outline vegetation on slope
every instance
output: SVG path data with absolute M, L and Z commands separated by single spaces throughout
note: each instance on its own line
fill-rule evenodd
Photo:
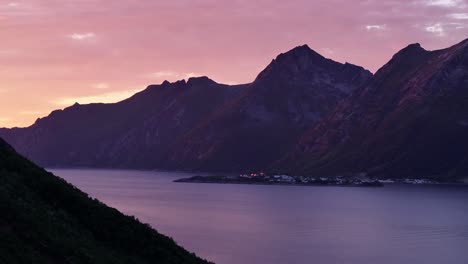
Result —
M 115 209 L 108 207 L 96 200 L 89 198 L 86 194 L 59 178 L 38 167 L 19 155 L 0 138 L 0 264 L 15 263 L 149 263 L 208 263 L 181 248 L 171 239 L 157 232 L 147 225 L 141 223 L 133 217 L 125 216 Z

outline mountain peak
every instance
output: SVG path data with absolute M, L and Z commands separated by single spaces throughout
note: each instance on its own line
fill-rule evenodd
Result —
M 285 53 L 292 52 L 298 52 L 303 51 L 308 52 L 313 51 L 307 44 L 303 44 L 303 45 L 296 46 L 296 47 Z
M 175 87 L 173 86 L 177 87 L 182 85 L 183 87 L 186 83 L 187 82 L 183 79 L 181 80 L 179 80 L 174 82 L 170 82 L 167 80 L 163 81 L 161 85 L 161 87 Z
M 278 75 L 282 75 L 291 77 L 301 73 L 309 72 L 313 69 L 319 67 L 317 68 L 325 67 L 331 63 L 332 61 L 324 57 L 315 51 L 311 49 L 308 45 L 302 45 L 294 48 L 288 51 L 277 56 L 257 77 L 256 81 L 271 77 L 277 77 Z
M 431 52 L 426 50 L 418 43 L 413 43 L 402 49 L 395 54 L 388 63 L 383 66 L 377 71 L 375 75 L 379 75 L 383 74 L 392 73 L 395 68 L 400 69 L 410 69 L 414 66 L 416 66 L 420 64 L 422 60 L 424 60 Z
M 286 59 L 290 58 L 294 58 L 296 59 L 302 57 L 309 57 L 324 58 L 323 56 L 316 52 L 312 49 L 306 44 L 304 44 L 296 47 L 288 51 L 277 56 L 276 60 Z
M 400 56 L 404 56 L 419 55 L 419 54 L 429 52 L 423 48 L 420 44 L 421 43 L 413 43 L 402 49 L 397 53 L 396 53 L 394 57 Z
M 188 79 L 187 84 L 190 85 L 205 85 L 216 84 L 216 82 L 206 76 L 201 76 L 199 77 L 192 77 Z

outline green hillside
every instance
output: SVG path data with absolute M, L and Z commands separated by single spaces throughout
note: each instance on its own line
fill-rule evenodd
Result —
M 15 263 L 61 263 L 110 263 L 114 264 L 125 263 L 207 263 L 177 245 L 172 239 L 160 234 L 147 225 L 141 223 L 133 217 L 125 216 L 115 209 L 110 208 L 77 189 L 63 180 L 40 168 L 19 155 L 0 138 L 0 263 L 4 264 Z

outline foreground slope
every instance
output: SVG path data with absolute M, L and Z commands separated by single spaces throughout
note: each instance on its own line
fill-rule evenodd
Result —
M 140 223 L 132 217 L 124 216 L 116 210 L 108 207 L 96 200 L 90 199 L 87 195 L 60 179 L 38 167 L 20 156 L 0 138 L 0 263 L 4 264 L 31 263 L 110 263 L 207 263 L 179 247 L 169 238 L 158 233 L 146 225 Z
M 250 84 L 232 86 L 219 84 L 205 77 L 193 78 L 189 80 L 150 86 L 145 90 L 126 100 L 113 104 L 75 105 L 65 109 L 56 111 L 27 128 L 0 129 L 0 135 L 21 153 L 40 165 L 50 167 L 99 167 L 153 169 L 185 169 L 234 171 L 267 167 L 295 145 L 300 135 L 314 124 L 340 101 L 372 77 L 371 73 L 360 67 L 349 64 L 341 64 L 325 58 L 305 45 L 280 55 Z
M 460 178 L 468 174 L 468 39 L 445 50 L 427 51 L 418 44 L 413 44 L 400 51 L 383 67 L 375 75 L 374 79 L 367 85 L 356 91 L 353 96 L 344 101 L 331 113 L 303 136 L 295 151 L 281 162 L 277 167 L 298 173 L 321 175 L 337 175 L 349 173 L 365 173 L 382 177 L 430 177 L 448 180 Z

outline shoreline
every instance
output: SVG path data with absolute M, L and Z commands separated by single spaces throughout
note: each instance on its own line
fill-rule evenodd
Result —
M 365 181 L 353 179 L 353 181 L 341 181 L 331 180 L 309 181 L 307 182 L 299 181 L 295 178 L 292 177 L 286 181 L 287 180 L 276 180 L 264 177 L 254 178 L 233 177 L 219 176 L 194 176 L 189 178 L 183 178 L 174 180 L 173 182 L 180 183 L 194 183 L 217 184 L 233 184 L 256 185 L 265 185 L 288 186 L 323 186 L 354 187 L 384 187 L 384 184 L 378 181 Z

